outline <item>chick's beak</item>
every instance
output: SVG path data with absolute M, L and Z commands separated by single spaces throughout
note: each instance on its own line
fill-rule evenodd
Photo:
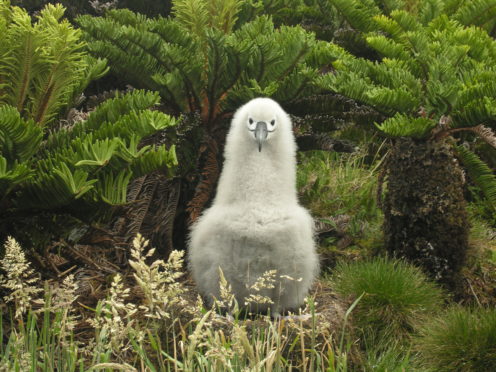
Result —
M 258 121 L 255 130 L 255 139 L 257 140 L 258 144 L 259 152 L 261 152 L 262 144 L 266 139 L 268 135 L 267 125 L 265 122 L 261 121 L 259 123 Z

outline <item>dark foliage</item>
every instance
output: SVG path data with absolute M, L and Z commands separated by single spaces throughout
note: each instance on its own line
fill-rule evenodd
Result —
M 12 0 L 12 5 L 19 6 L 26 9 L 31 14 L 40 11 L 46 4 L 51 3 L 53 4 L 60 3 L 67 9 L 67 16 L 72 19 L 80 15 L 87 14 L 96 15 L 102 13 L 107 9 L 118 8 L 126 8 L 139 13 L 151 16 L 161 15 L 166 17 L 170 12 L 172 2 L 167 0 L 142 0 L 138 1 L 132 0 L 102 0 L 93 2 L 88 0 Z

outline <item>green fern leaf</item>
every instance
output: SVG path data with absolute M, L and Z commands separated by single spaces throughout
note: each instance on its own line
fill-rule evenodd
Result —
M 496 0 L 472 0 L 470 1 L 465 1 L 462 6 L 460 6 L 454 15 L 454 18 L 464 25 L 474 25 L 482 27 L 488 23 L 492 26 L 494 26 L 494 22 L 496 15 Z
M 494 210 L 496 207 L 496 177 L 488 166 L 475 154 L 463 146 L 455 146 L 457 152 L 467 170 L 470 177 L 480 188 Z
M 42 139 L 42 130 L 32 120 L 26 121 L 21 118 L 19 112 L 13 107 L 8 105 L 4 105 L 0 107 L 0 155 L 4 156 L 10 163 L 17 161 L 22 163 L 27 161 L 35 154 L 39 147 Z
M 207 7 L 207 2 L 203 0 L 181 0 L 179 1 L 174 1 L 172 10 L 176 18 L 183 27 L 190 32 L 198 36 L 202 37 L 205 29 L 206 29 L 209 22 L 209 13 Z
M 387 119 L 380 124 L 375 123 L 377 127 L 386 134 L 393 137 L 402 137 L 423 138 L 436 126 L 436 122 L 432 119 L 420 117 L 421 118 L 416 118 L 398 113 L 394 116 Z
M 12 189 L 13 189 L 18 185 L 26 181 L 31 177 L 33 173 L 31 169 L 25 164 L 21 163 L 14 163 L 13 166 L 9 166 L 7 159 L 0 155 L 0 195 L 5 199 Z
M 138 149 L 139 142 L 140 140 L 138 136 L 134 135 L 129 140 L 129 144 L 126 144 L 122 139 L 120 143 L 121 145 L 120 150 L 118 155 L 122 158 L 125 162 L 130 163 L 134 160 L 139 158 L 149 151 L 151 149 L 151 145 L 144 146 Z M 138 175 L 134 177 L 139 177 Z
M 77 167 L 86 165 L 93 166 L 102 167 L 108 164 L 110 160 L 115 153 L 118 146 L 120 145 L 121 141 L 119 138 L 100 140 L 93 141 L 93 137 L 89 137 L 82 142 L 81 143 L 82 147 L 80 150 L 81 154 L 83 152 L 86 159 L 78 161 L 75 165 Z
M 167 169 L 169 176 L 173 176 L 173 171 L 178 163 L 175 151 L 175 146 L 171 146 L 169 150 L 164 144 L 152 150 L 147 152 L 133 161 L 131 167 L 133 174 L 137 177 L 148 174 L 159 169 Z
M 80 198 L 93 188 L 97 180 L 95 179 L 88 179 L 88 173 L 80 169 L 72 172 L 65 163 L 59 163 L 57 168 L 53 168 L 50 172 L 39 172 L 32 178 L 22 186 L 19 196 L 16 200 L 17 207 L 21 209 L 37 208 L 44 209 L 51 209 L 68 205 L 75 200 Z
M 95 187 L 99 197 L 106 203 L 113 206 L 122 205 L 126 204 L 127 187 L 132 176 L 132 172 L 128 170 L 122 170 L 115 176 L 113 172 L 106 173 L 105 175 L 99 177 L 99 182 L 97 182 Z
M 345 18 L 349 22 L 351 26 L 363 32 L 368 32 L 374 30 L 375 26 L 373 19 L 373 17 L 382 13 L 373 0 L 331 0 L 331 2 Z
M 31 82 L 34 76 L 40 73 L 41 67 L 47 57 L 37 52 L 46 41 L 46 35 L 35 30 L 31 23 L 31 19 L 25 11 L 19 8 L 12 8 L 10 12 L 10 21 L 7 27 L 8 33 L 1 35 L 4 39 L 2 43 L 6 52 L 1 56 L 0 63 L 0 82 L 4 88 L 6 93 L 3 97 L 2 102 L 12 105 L 22 113 Z
M 84 194 L 92 188 L 94 183 L 96 183 L 96 180 L 87 180 L 88 175 L 86 172 L 79 170 L 72 172 L 69 168 L 65 163 L 61 163 L 60 168 L 54 170 L 54 173 L 60 177 L 64 183 L 66 187 L 69 194 L 76 199 L 80 198 Z
M 452 118 L 453 118 L 453 127 L 471 127 L 496 119 L 496 97 L 491 98 L 486 96 L 481 98 L 470 101 L 453 112 Z

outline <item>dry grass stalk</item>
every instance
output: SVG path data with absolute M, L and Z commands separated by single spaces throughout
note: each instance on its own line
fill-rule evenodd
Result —
M 8 237 L 4 245 L 5 251 L 5 256 L 0 262 L 0 266 L 5 275 L 0 274 L 0 286 L 6 289 L 10 293 L 3 298 L 6 303 L 15 303 L 15 318 L 20 319 L 31 306 L 31 302 L 39 297 L 38 295 L 43 290 L 36 285 L 39 280 L 26 258 L 22 248 L 14 238 Z

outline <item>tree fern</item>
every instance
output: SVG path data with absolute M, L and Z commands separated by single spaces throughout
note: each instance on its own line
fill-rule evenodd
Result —
M 442 129 L 448 133 L 450 129 L 475 126 L 496 119 L 495 105 L 496 93 L 493 82 L 496 59 L 496 42 L 479 28 L 462 26 L 445 15 L 439 16 L 425 26 L 404 11 L 393 11 L 389 17 L 382 15 L 375 18 L 377 31 L 371 32 L 366 39 L 370 47 L 374 48 L 383 59 L 378 63 L 344 54 L 333 63 L 338 73 L 319 78 L 321 86 L 356 99 L 374 107 L 379 111 L 391 116 L 397 112 L 402 114 L 400 122 L 394 119 L 379 127 L 389 135 L 396 136 L 418 136 L 422 133 L 424 138 L 429 137 L 430 131 L 415 130 L 411 132 L 412 128 L 427 122 L 421 118 L 427 117 L 435 121 L 444 116 L 450 117 L 449 126 Z M 413 125 L 407 125 L 408 116 Z M 426 128 L 432 128 L 430 119 Z M 402 133 L 400 123 L 404 124 Z
M 8 2 L 0 0 L 0 29 L 5 31 L 5 42 L 0 45 L 0 238 L 6 233 L 19 233 L 19 226 L 15 224 L 22 220 L 28 235 L 33 227 L 26 221 L 39 215 L 40 211 L 56 216 L 63 211 L 67 214 L 94 221 L 112 211 L 115 206 L 126 204 L 128 183 L 133 179 L 158 170 L 166 171 L 170 176 L 177 163 L 175 148 L 171 144 L 158 146 L 142 145 L 142 139 L 175 125 L 176 121 L 169 116 L 155 109 L 159 102 L 159 94 L 150 92 L 135 90 L 123 95 L 119 94 L 99 105 L 85 120 L 67 125 L 50 126 L 67 111 L 91 81 L 107 71 L 106 61 L 89 56 L 83 49 L 84 44 L 80 37 L 81 31 L 75 29 L 61 18 L 65 10 L 59 5 L 48 5 L 37 17 L 37 21 L 32 23 L 30 17 L 20 8 L 10 7 Z
M 183 141 L 177 147 L 180 157 L 187 157 L 190 161 L 201 163 L 201 158 L 208 158 L 211 166 L 217 158 L 210 150 L 219 148 L 224 138 L 230 116 L 243 103 L 256 96 L 270 96 L 284 104 L 304 95 L 320 90 L 313 83 L 319 72 L 319 68 L 325 64 L 334 50 L 315 40 L 315 36 L 298 26 L 292 27 L 282 26 L 277 29 L 269 16 L 259 16 L 248 21 L 243 17 L 238 19 L 238 15 L 247 8 L 240 1 L 234 0 L 205 1 L 201 0 L 175 0 L 173 4 L 173 17 L 168 19 L 160 18 L 150 19 L 122 10 L 108 12 L 105 17 L 80 16 L 77 21 L 85 33 L 90 51 L 97 57 L 108 59 L 113 72 L 126 77 L 127 81 L 134 86 L 158 91 L 167 110 L 177 116 L 198 113 L 200 119 L 190 133 L 195 142 Z M 194 171 L 198 173 L 188 176 L 188 180 L 208 180 L 208 186 L 197 185 L 195 199 L 207 202 L 217 176 L 214 171 L 219 165 Z M 200 203 L 195 203 L 195 215 L 201 207 Z M 193 167 L 184 166 L 184 171 L 190 171 Z
M 218 27 L 214 25 L 201 23 L 201 39 L 184 33 L 187 15 L 197 17 L 192 12 L 195 3 L 208 11 L 208 5 L 200 1 L 176 1 L 174 5 L 176 14 L 182 14 L 178 19 L 149 19 L 134 27 L 126 23 L 129 13 L 125 11 L 112 11 L 106 18 L 79 17 L 78 22 L 88 35 L 90 50 L 97 56 L 108 58 L 115 72 L 125 74 L 133 85 L 157 89 L 165 103 L 178 113 L 186 111 L 200 111 L 205 121 L 215 121 L 225 111 L 232 112 L 241 100 L 249 99 L 250 91 L 245 89 L 253 78 L 264 89 L 272 84 L 275 88 L 272 93 L 275 98 L 284 96 L 291 98 L 302 94 L 303 85 L 310 86 L 308 78 L 294 79 L 296 75 L 307 76 L 317 73 L 317 69 L 306 59 L 317 45 L 313 36 L 298 27 L 282 27 L 276 31 L 269 17 L 260 17 L 253 21 L 239 25 L 237 29 Z M 232 20 L 238 3 L 226 0 L 221 8 L 228 9 L 226 17 Z M 285 81 L 290 75 L 293 85 Z
M 482 28 L 473 25 L 484 26 L 488 18 L 465 1 L 420 0 L 418 9 L 414 12 L 398 9 L 380 12 L 368 18 L 360 7 L 370 1 L 351 1 L 347 5 L 342 1 L 331 0 L 337 7 L 342 9 L 351 25 L 360 31 L 368 45 L 377 55 L 373 60 L 357 57 L 350 53 L 337 56 L 333 63 L 335 70 L 317 79 L 320 86 L 371 106 L 384 115 L 384 120 L 375 124 L 386 135 L 396 137 L 386 165 L 387 187 L 383 205 L 385 247 L 392 254 L 406 258 L 424 267 L 432 276 L 450 287 L 455 286 L 468 249 L 468 237 L 467 216 L 463 191 L 463 172 L 453 156 L 452 143 L 445 138 L 460 131 L 471 131 L 495 146 L 495 137 L 487 126 L 493 125 L 496 119 L 494 81 L 496 61 L 496 41 Z M 461 147 L 458 151 L 469 172 L 493 204 L 496 190 L 492 171 L 474 155 Z M 485 11 L 492 12 L 489 0 Z

